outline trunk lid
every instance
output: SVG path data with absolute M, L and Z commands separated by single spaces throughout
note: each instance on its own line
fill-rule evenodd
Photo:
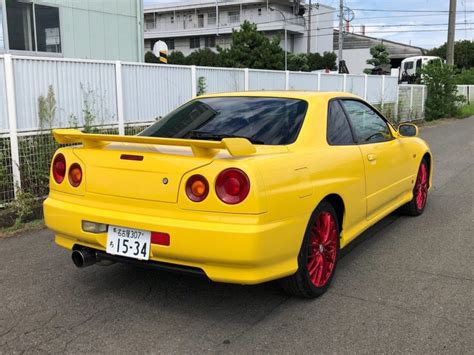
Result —
M 83 147 L 74 149 L 74 153 L 83 164 L 86 187 L 86 192 L 143 200 L 148 200 L 172 203 L 177 202 L 180 183 L 183 175 L 190 171 L 211 163 L 213 159 L 212 157 L 195 157 L 189 147 L 174 147 L 150 145 L 140 145 L 124 143 L 118 143 L 97 147 Z

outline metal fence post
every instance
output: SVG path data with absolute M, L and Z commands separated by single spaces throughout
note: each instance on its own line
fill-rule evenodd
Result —
M 115 61 L 115 71 L 116 93 L 117 113 L 118 123 L 118 127 L 119 135 L 125 135 L 124 118 L 124 99 L 123 92 L 122 69 L 122 65 L 120 61 Z
M 421 112 L 424 119 L 425 111 L 425 91 L 426 87 L 424 84 L 422 87 L 422 99 L 421 103 L 422 107 L 421 108 Z
M 249 70 L 250 69 L 246 68 L 244 70 L 244 90 L 247 91 L 249 90 Z
M 386 76 L 384 75 L 382 75 L 382 81 L 381 98 L 381 106 L 382 110 L 383 110 L 385 98 L 385 82 Z
M 395 98 L 394 113 L 394 119 L 397 121 L 395 122 L 399 122 L 400 112 L 399 114 L 399 109 L 400 91 L 400 84 L 397 84 L 396 99 Z
M 15 199 L 21 190 L 21 185 L 20 164 L 18 143 L 17 126 L 17 119 L 16 106 L 15 91 L 13 67 L 13 60 L 11 54 L 6 54 L 4 57 L 5 83 L 6 89 L 7 111 L 9 126 L 10 148 L 12 163 L 12 170 L 14 187 Z
M 193 65 L 190 67 L 191 73 L 191 94 L 193 98 L 197 96 L 197 82 L 196 71 L 196 67 L 197 66 Z
M 364 100 L 367 100 L 368 90 L 368 76 L 366 73 L 364 76 Z
M 347 74 L 343 74 L 343 92 L 346 92 L 347 91 L 346 87 L 347 89 Z
M 410 85 L 410 116 L 412 115 L 413 111 L 413 100 L 414 90 L 414 86 L 412 85 Z M 410 121 L 412 120 L 411 118 Z
M 285 90 L 289 90 L 290 86 L 289 79 L 290 79 L 289 77 L 290 73 L 289 71 L 285 71 Z

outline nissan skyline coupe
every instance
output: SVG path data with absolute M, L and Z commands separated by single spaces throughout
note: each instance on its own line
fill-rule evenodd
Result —
M 122 262 L 155 268 L 202 275 L 213 281 L 240 284 L 257 284 L 277 279 L 287 293 L 300 297 L 315 298 L 327 290 L 334 275 L 341 250 L 368 228 L 397 209 L 410 216 L 420 216 L 424 211 L 432 179 L 433 161 L 429 146 L 418 135 L 418 128 L 408 122 L 395 127 L 375 108 L 355 95 L 337 92 L 258 91 L 215 94 L 196 97 L 157 121 L 136 136 L 86 134 L 74 129 L 55 129 L 52 134 L 61 146 L 52 159 L 49 196 L 44 203 L 45 224 L 55 233 L 55 243 L 71 251 L 74 264 L 79 267 Z

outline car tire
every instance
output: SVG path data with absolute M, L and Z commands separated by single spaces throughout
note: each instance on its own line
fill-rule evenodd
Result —
M 413 216 L 418 216 L 422 214 L 426 206 L 428 194 L 429 180 L 429 167 L 426 159 L 423 159 L 420 164 L 418 171 L 417 177 L 413 191 L 413 197 L 411 201 L 401 207 L 401 212 L 406 215 Z
M 279 282 L 284 291 L 290 295 L 305 298 L 313 298 L 318 297 L 325 293 L 331 283 L 336 267 L 339 254 L 340 224 L 338 220 L 337 215 L 333 207 L 330 203 L 323 201 L 318 206 L 310 218 L 303 240 L 298 257 L 298 268 L 295 274 L 279 280 Z

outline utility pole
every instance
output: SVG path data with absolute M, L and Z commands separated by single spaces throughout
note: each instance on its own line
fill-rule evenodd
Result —
M 456 0 L 450 0 L 449 19 L 448 27 L 447 50 L 447 64 L 450 65 L 454 65 L 454 49 L 455 33 L 456 11 Z
M 339 65 L 338 66 L 339 72 L 341 72 L 341 63 L 343 59 L 343 13 L 344 7 L 343 0 L 340 0 L 339 13 L 339 19 L 338 48 L 338 61 Z
M 308 19 L 308 28 L 307 47 L 307 54 L 310 54 L 311 52 L 311 20 L 312 20 L 311 16 L 312 4 L 312 0 L 309 0 Z

